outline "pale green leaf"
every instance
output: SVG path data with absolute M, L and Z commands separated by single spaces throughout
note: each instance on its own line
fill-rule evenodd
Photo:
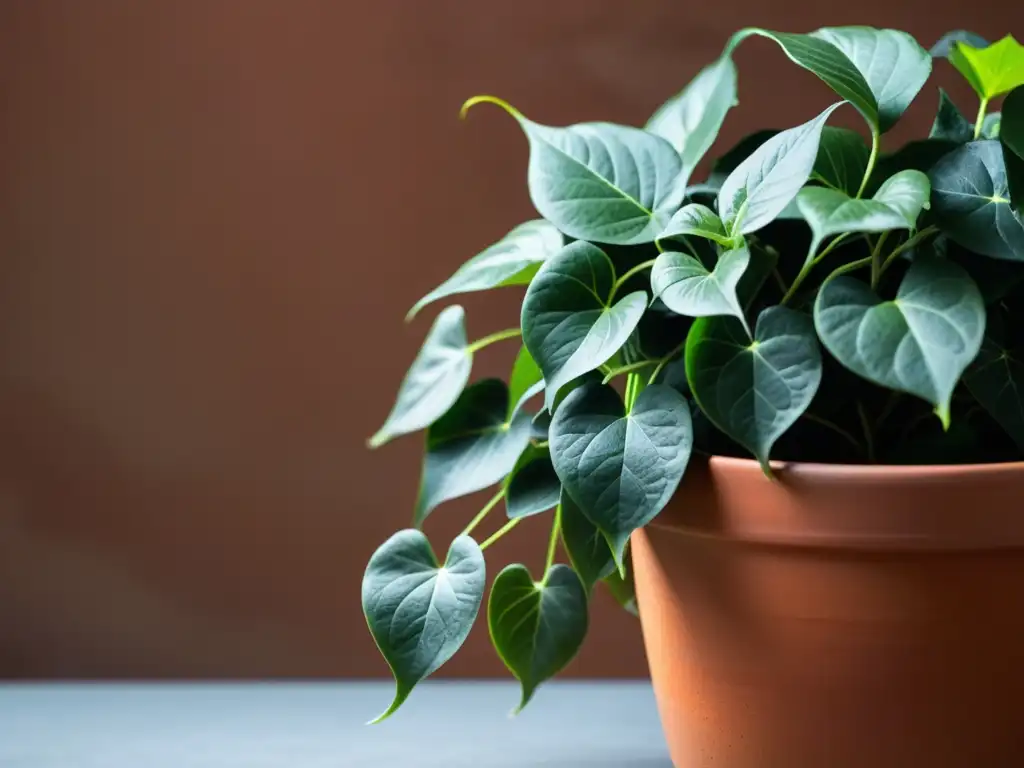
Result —
M 750 253 L 747 247 L 741 247 L 721 253 L 713 271 L 708 271 L 699 260 L 687 254 L 669 251 L 662 253 L 657 257 L 651 273 L 651 283 L 655 296 L 663 301 L 667 307 L 678 314 L 694 317 L 717 315 L 730 315 L 738 318 L 745 324 L 743 307 L 737 294 L 737 289 L 750 261 Z
M 702 237 L 727 246 L 732 245 L 732 239 L 718 215 L 708 207 L 697 203 L 690 203 L 681 208 L 672 218 L 664 231 L 659 234 L 657 239 L 659 243 L 664 240 L 675 239 L 683 239 L 688 236 Z
M 1011 34 L 986 47 L 975 47 L 966 42 L 960 42 L 954 45 L 949 54 L 950 61 L 964 76 L 981 97 L 988 100 L 1008 92 L 1019 86 L 1024 85 L 1024 47 L 1019 44 Z

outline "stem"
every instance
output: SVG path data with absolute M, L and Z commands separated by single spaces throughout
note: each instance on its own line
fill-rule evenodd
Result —
M 658 360 L 644 360 L 608 370 L 601 384 L 607 384 L 614 378 L 620 375 L 634 371 L 648 366 L 657 364 Z
M 875 290 L 882 272 L 881 250 L 890 232 L 885 230 L 879 237 L 871 254 L 871 288 Z
M 685 340 L 659 360 L 655 369 L 648 381 L 648 386 L 654 384 L 658 376 L 667 364 L 681 352 L 685 349 L 686 342 Z
M 894 409 L 901 396 L 901 392 L 892 391 L 883 408 L 876 420 L 873 429 L 876 434 L 882 425 Z
M 461 535 L 470 535 L 471 533 L 495 506 L 501 501 L 505 494 L 505 487 L 490 499 L 480 511 L 471 521 L 463 531 Z
M 561 520 L 561 509 L 560 505 L 556 507 L 550 535 L 549 543 L 544 571 L 544 583 L 546 583 L 548 575 L 553 565 L 556 556 Z
M 858 414 L 861 424 L 865 439 L 868 460 L 872 463 L 877 463 L 875 455 L 873 440 L 872 430 L 862 403 L 858 400 L 857 407 Z
M 480 545 L 481 552 L 485 550 L 500 539 L 517 525 L 524 518 L 516 518 L 509 521 L 499 530 Z
M 917 233 L 902 244 L 892 251 L 881 266 L 881 273 L 884 273 L 895 259 L 900 255 L 916 245 L 926 238 L 938 232 L 938 228 L 934 226 L 929 226 Z
M 780 301 L 780 305 L 785 305 L 791 300 L 799 287 L 816 265 L 819 263 L 849 235 L 849 233 L 843 233 L 834 238 L 817 256 L 809 255 L 803 266 L 786 293 Z
M 637 265 L 625 272 L 621 277 L 617 279 L 613 285 L 606 304 L 610 306 L 617 292 L 627 280 L 640 272 L 650 268 L 654 265 L 656 260 L 652 259 Z
M 880 147 L 880 137 L 877 129 L 872 129 L 872 144 L 867 166 L 859 188 L 856 197 L 859 198 L 863 195 L 875 166 Z
M 627 380 L 624 395 L 624 403 L 627 414 L 631 409 L 636 396 L 635 393 L 636 383 L 638 379 L 637 374 L 631 373 L 627 375 Z
M 802 415 L 809 421 L 830 429 L 837 433 L 849 442 L 859 450 L 863 448 L 860 442 L 847 431 L 830 420 L 819 417 L 811 413 L 807 412 Z
M 468 345 L 467 352 L 471 354 L 491 344 L 504 340 L 521 336 L 521 328 L 511 328 L 488 335 Z
M 871 261 L 871 257 L 865 257 L 863 258 L 839 267 L 828 275 L 823 284 L 841 275 L 870 265 Z
M 776 282 L 778 286 L 784 295 L 788 292 L 788 287 L 787 287 L 783 278 L 777 267 L 772 269 L 772 275 Z
M 974 139 L 976 140 L 980 137 L 989 101 L 988 97 L 981 97 L 979 108 L 974 129 Z

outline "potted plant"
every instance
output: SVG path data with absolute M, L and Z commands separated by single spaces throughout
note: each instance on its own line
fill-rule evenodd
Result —
M 496 104 L 520 125 L 529 143 L 528 191 L 541 218 L 518 226 L 418 302 L 410 313 L 462 293 L 511 286 L 526 288 L 519 325 L 470 341 L 459 305 L 439 312 L 373 445 L 425 428 L 426 453 L 412 528 L 394 534 L 370 559 L 361 589 L 368 626 L 398 682 L 392 713 L 415 686 L 458 651 L 485 600 L 485 552 L 526 517 L 545 515 L 550 523 L 545 570 L 510 564 L 494 576 L 485 610 L 493 645 L 522 688 L 520 707 L 574 656 L 587 634 L 588 598 L 603 583 L 629 606 L 633 580 L 659 708 L 675 764 L 755 768 L 820 766 L 1007 766 L 1024 761 L 1024 609 L 1024 357 L 1018 356 L 1024 336 L 1024 50 L 1011 36 L 991 44 L 968 32 L 950 33 L 929 52 L 904 32 L 845 26 L 801 35 L 746 28 L 732 37 L 722 54 L 640 128 L 604 123 L 546 127 L 495 96 L 472 97 L 465 105 Z M 833 89 L 837 99 L 790 129 L 759 131 L 718 156 L 701 182 L 693 178 L 736 99 L 735 47 L 752 38 L 765 39 Z M 969 120 L 943 91 L 930 135 L 897 148 L 884 139 L 932 74 L 933 59 L 948 59 L 979 95 L 977 116 Z M 442 502 L 491 487 L 496 492 L 446 550 L 435 550 L 419 528 Z M 522 337 L 508 380 L 469 381 L 474 353 L 486 345 Z M 834 113 L 862 116 L 864 133 L 829 125 Z M 477 535 L 489 513 L 506 520 L 491 536 Z

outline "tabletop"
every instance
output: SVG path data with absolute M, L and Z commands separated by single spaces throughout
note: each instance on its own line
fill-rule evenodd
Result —
M 509 713 L 518 702 L 518 687 L 512 682 L 438 682 L 422 683 L 396 715 L 375 727 L 364 724 L 390 704 L 392 684 L 372 682 L 201 684 L 0 684 L 0 768 L 370 768 L 671 768 L 649 682 L 554 682 L 540 688 L 529 706 L 515 718 Z

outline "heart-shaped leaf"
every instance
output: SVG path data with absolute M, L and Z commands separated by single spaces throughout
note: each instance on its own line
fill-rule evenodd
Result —
M 625 576 L 621 575 L 617 570 L 602 580 L 618 604 L 626 611 L 634 616 L 639 617 L 632 568 L 628 568 Z
M 916 395 L 933 404 L 944 426 L 948 428 L 952 393 L 961 375 L 978 353 L 985 330 L 985 307 L 979 290 L 966 272 L 948 260 L 936 258 L 916 258 L 902 280 L 895 301 L 882 301 L 865 283 L 850 277 L 840 277 L 826 282 L 820 290 L 814 309 L 815 326 L 824 345 L 841 364 L 858 375 L 883 387 Z
M 447 308 L 438 315 L 400 387 L 396 402 L 384 424 L 369 440 L 370 447 L 379 447 L 395 437 L 420 430 L 427 427 L 444 414 L 458 398 L 468 380 L 472 364 L 472 355 L 468 347 L 464 324 L 464 309 L 456 305 Z
M 958 143 L 965 143 L 973 140 L 974 130 L 973 124 L 966 119 L 950 98 L 944 89 L 939 88 L 939 107 L 928 138 L 944 139 Z
M 982 36 L 970 31 L 964 30 L 954 30 L 943 35 L 933 46 L 929 52 L 934 58 L 947 58 L 950 54 L 957 43 L 964 42 L 976 48 L 983 48 L 989 45 L 988 41 Z
M 427 539 L 421 531 L 409 529 L 398 532 L 385 542 L 371 557 L 362 581 L 362 608 L 373 638 L 392 670 L 396 683 L 396 694 L 390 707 L 373 722 L 380 722 L 398 709 L 418 682 L 430 675 L 452 657 L 465 641 L 477 616 L 485 588 L 485 561 L 479 546 L 469 536 L 460 536 L 452 543 L 443 567 L 439 564 Z
M 665 230 L 659 234 L 657 241 L 695 236 L 700 237 L 728 246 L 732 244 L 732 239 L 723 223 L 716 213 L 705 205 L 690 203 L 683 207 L 673 216 Z
M 508 518 L 515 519 L 535 515 L 553 508 L 559 503 L 561 484 L 554 470 L 548 448 L 531 446 L 525 451 L 508 479 L 505 499 Z
M 578 241 L 569 245 L 544 264 L 530 285 L 523 302 L 521 318 L 524 343 L 542 370 L 546 386 L 546 406 L 549 410 L 560 389 L 570 381 L 598 367 L 610 359 L 626 342 L 635 329 L 647 306 L 647 295 L 644 291 L 632 292 L 611 305 L 615 274 L 611 259 L 600 248 L 584 241 Z
M 558 564 L 552 567 L 541 582 L 534 582 L 526 566 L 515 564 L 507 567 L 495 578 L 488 603 L 488 618 L 492 642 L 504 664 L 521 683 L 522 695 L 516 712 L 521 711 L 530 700 L 539 685 L 562 670 L 577 653 L 585 637 L 588 625 L 587 594 L 579 578 L 568 566 Z
M 723 183 L 719 196 L 719 215 L 727 226 L 731 236 L 753 232 L 765 226 L 778 216 L 794 198 L 810 177 L 818 152 L 821 131 L 827 118 L 841 104 L 835 104 L 807 123 L 782 132 L 765 142 L 735 169 Z
M 415 525 L 419 527 L 434 508 L 446 501 L 476 492 L 499 482 L 511 472 L 529 442 L 531 431 L 531 415 L 521 410 L 508 422 L 508 391 L 503 381 L 488 378 L 467 387 L 450 410 L 429 429 L 421 482 L 414 518 Z
M 697 320 L 688 336 L 685 355 L 687 376 L 693 396 L 702 411 L 715 426 L 753 454 L 767 473 L 770 451 L 775 442 L 806 410 L 818 389 L 822 372 L 821 355 L 810 316 L 777 305 L 764 310 L 758 318 L 753 341 L 745 334 L 741 325 L 733 318 L 714 317 Z
M 990 257 L 1018 261 L 1024 260 L 1024 220 L 1011 208 L 1006 170 L 1000 141 L 984 140 L 966 144 L 946 155 L 934 165 L 929 175 L 932 187 L 932 210 L 937 224 L 951 239 L 970 250 Z
M 670 142 L 681 155 L 684 167 L 688 175 L 714 143 L 728 110 L 736 104 L 736 68 L 728 54 L 723 56 L 703 69 L 684 90 L 660 107 L 650 119 L 645 127 L 648 132 L 658 135 Z
M 667 251 L 657 257 L 651 273 L 652 290 L 673 312 L 692 317 L 719 315 L 732 315 L 746 325 L 743 308 L 737 295 L 737 288 L 750 260 L 750 252 L 745 246 L 721 253 L 713 271 L 708 271 L 701 262 L 692 256 L 677 252 Z
M 682 203 L 686 183 L 681 158 L 669 142 L 659 136 L 634 128 L 606 123 L 586 123 L 565 127 L 549 127 L 532 122 L 506 102 L 491 96 L 480 96 L 468 100 L 463 107 L 463 116 L 474 104 L 485 102 L 496 104 L 518 121 L 530 144 L 528 187 L 534 206 L 542 216 L 571 238 L 614 244 L 651 243 Z
M 971 394 L 1016 443 L 1024 452 L 1024 363 L 1018 355 L 1005 348 L 990 336 L 985 336 L 978 356 L 965 372 L 963 379 Z
M 967 42 L 961 41 L 952 46 L 949 55 L 949 60 L 964 76 L 979 95 L 986 101 L 1008 92 L 1019 86 L 1024 85 L 1024 48 L 1010 34 L 995 43 L 984 47 L 976 47 Z
M 615 560 L 603 534 L 584 514 L 569 494 L 562 491 L 559 511 L 562 540 L 573 567 L 589 593 L 595 583 L 616 572 Z
M 861 135 L 855 131 L 826 125 L 822 130 L 817 157 L 813 169 L 812 176 L 832 188 L 854 195 L 858 192 L 868 165 L 870 151 Z
M 808 187 L 801 190 L 797 198 L 797 205 L 812 231 L 813 238 L 809 253 L 816 253 L 821 242 L 831 235 L 849 232 L 879 232 L 907 227 L 903 215 L 887 205 L 874 200 L 855 199 L 837 190 L 819 187 Z
M 901 215 L 904 224 L 899 228 L 915 229 L 919 217 L 923 209 L 928 208 L 931 189 L 929 178 L 925 173 L 917 170 L 906 170 L 897 173 L 885 180 L 873 196 L 873 200 L 886 205 Z
M 543 261 L 563 247 L 564 236 L 551 224 L 543 220 L 533 220 L 517 226 L 500 240 L 466 262 L 447 280 L 418 301 L 410 310 L 406 319 L 411 320 L 422 308 L 439 299 L 458 294 L 486 290 L 504 286 L 527 285 Z
M 543 374 L 525 345 L 520 348 L 514 363 L 509 382 L 509 401 L 511 406 L 510 419 L 529 399 L 543 391 L 544 387 Z
M 625 546 L 632 531 L 652 520 L 672 497 L 688 463 L 692 442 L 692 428 L 688 403 L 676 390 L 664 385 L 653 385 L 641 391 L 628 415 L 615 389 L 600 385 L 585 385 L 566 397 L 554 415 L 549 432 L 553 463 L 565 489 L 587 517 L 605 536 L 620 567 Z
M 1017 88 L 1007 95 L 1003 103 L 1003 117 L 1000 124 L 999 136 L 1002 146 L 1011 203 L 1019 213 L 1024 211 L 1024 86 Z

